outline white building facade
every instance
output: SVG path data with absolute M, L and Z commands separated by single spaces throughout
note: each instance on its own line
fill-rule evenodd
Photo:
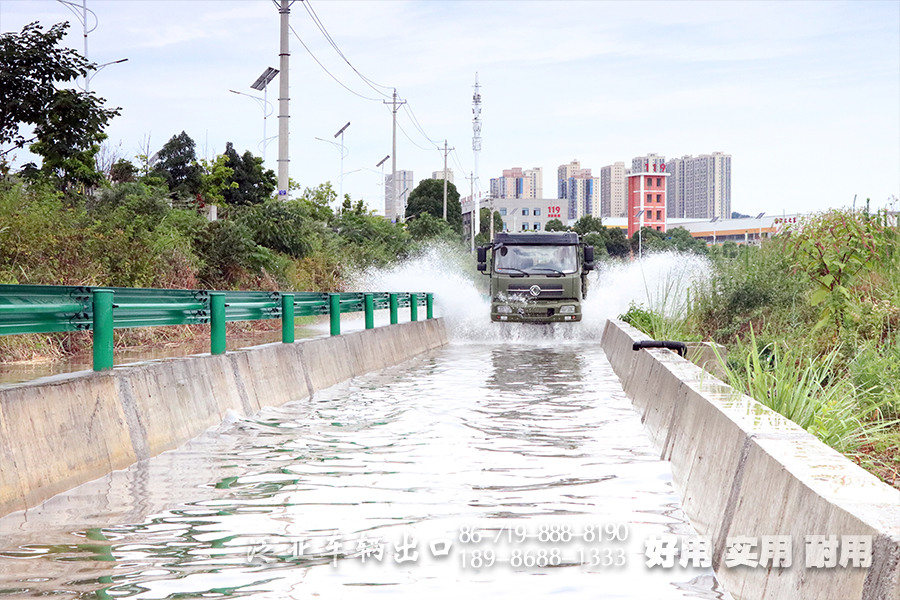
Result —
M 394 197 L 394 188 L 392 175 L 385 175 L 385 217 L 393 222 L 397 222 L 405 220 L 405 214 L 409 195 L 415 186 L 413 171 L 401 170 L 397 170 L 397 198 Z
M 707 219 L 718 217 L 723 220 L 731 217 L 731 156 L 719 151 L 708 155 L 701 155 L 697 157 L 685 156 L 679 159 L 671 159 L 666 165 L 666 171 L 670 174 L 667 193 L 670 213 L 674 218 Z
M 627 213 L 627 191 L 626 176 L 632 172 L 621 161 L 601 168 L 600 183 L 600 217 L 605 218 L 616 218 L 625 217 Z

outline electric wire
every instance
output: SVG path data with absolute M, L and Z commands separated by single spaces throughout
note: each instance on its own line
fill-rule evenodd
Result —
M 291 31 L 304 48 L 320 67 L 337 83 L 346 90 L 359 97 L 370 101 L 381 102 L 381 99 L 368 97 L 358 93 L 347 86 L 343 83 L 324 66 L 306 45 L 293 27 L 289 25 Z
M 386 86 L 373 81 L 358 71 L 344 54 L 330 35 L 308 0 L 302 2 L 302 4 L 320 31 L 332 47 L 337 53 L 358 76 L 371 88 L 377 93 L 389 98 L 391 96 L 375 88 L 376 86 L 384 89 L 391 90 L 394 86 Z

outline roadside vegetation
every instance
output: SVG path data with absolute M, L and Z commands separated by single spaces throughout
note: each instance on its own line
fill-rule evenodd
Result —
M 426 179 L 411 194 L 406 223 L 392 223 L 368 208 L 362 200 L 338 196 L 328 181 L 304 188 L 292 181 L 290 201 L 277 198 L 275 173 L 264 167 L 262 159 L 247 151 L 240 153 L 229 142 L 221 155 L 198 157 L 194 140 L 184 131 L 175 134 L 154 153 L 147 137 L 139 143 L 140 152 L 132 158 L 105 140 L 108 123 L 126 109 L 106 107 L 104 99 L 77 89 L 74 82 L 95 67 L 76 52 L 59 45 L 69 24 L 57 24 L 46 30 L 34 22 L 18 32 L 0 34 L 0 194 L 0 283 L 175 288 L 343 291 L 351 275 L 371 267 L 386 267 L 416 254 L 435 240 L 462 246 L 459 193 L 449 182 L 449 223 L 443 220 L 443 185 Z M 89 348 L 89 334 L 75 333 L 0 337 L 0 362 L 63 355 Z M 117 332 L 117 344 L 148 343 L 146 330 Z M 194 335 L 191 328 L 152 328 L 161 337 Z M 13 169 L 15 153 L 27 148 L 38 159 Z
M 785 416 L 895 487 L 900 488 L 900 269 L 900 230 L 895 216 L 864 211 L 832 210 L 806 219 L 759 246 L 719 246 L 710 250 L 711 275 L 689 289 L 682 310 L 665 311 L 666 300 L 652 306 L 634 305 L 621 317 L 657 339 L 667 338 L 714 341 L 726 346 L 728 383 Z

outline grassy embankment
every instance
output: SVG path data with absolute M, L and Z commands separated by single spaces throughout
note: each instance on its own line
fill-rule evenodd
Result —
M 349 274 L 373 266 L 385 266 L 418 250 L 407 230 L 368 213 L 360 203 L 337 212 L 329 208 L 337 198 L 328 183 L 306 192 L 300 199 L 287 202 L 273 201 L 251 206 L 223 206 L 219 212 L 226 218 L 210 223 L 193 207 L 185 209 L 172 208 L 168 189 L 134 181 L 98 190 L 93 196 L 60 193 L 50 189 L 5 183 L 0 186 L 0 283 L 175 288 L 341 291 Z M 0 362 L 51 360 L 91 350 L 90 333 L 76 332 L 59 334 L 0 336 Z M 173 344 L 209 336 L 207 326 L 181 326 L 173 327 L 116 330 L 116 348 Z M 281 327 L 276 321 L 229 323 L 229 335 Z
M 805 221 L 759 247 L 741 248 L 727 257 L 720 251 L 711 253 L 711 276 L 684 294 L 662 293 L 647 306 L 634 306 L 622 317 L 656 339 L 711 340 L 726 345 L 729 384 L 791 419 L 892 486 L 900 488 L 900 316 L 900 231 L 896 222 L 881 214 L 833 210 Z M 686 298 L 682 306 L 665 306 L 678 296 Z

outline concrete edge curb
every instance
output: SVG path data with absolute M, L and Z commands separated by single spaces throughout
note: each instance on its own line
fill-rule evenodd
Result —
M 721 582 L 736 599 L 807 599 L 828 600 L 869 599 L 900 600 L 900 490 L 891 488 L 797 426 L 668 350 L 632 350 L 633 341 L 650 339 L 622 321 L 610 320 L 605 327 L 601 344 L 626 393 L 640 413 L 647 432 L 663 458 L 671 462 L 674 483 L 687 514 L 699 535 L 712 537 L 713 566 Z M 806 535 L 872 536 L 872 567 L 806 568 Z M 792 542 L 793 566 L 758 568 L 728 568 L 723 562 L 728 537 L 789 535 Z
M 274 343 L 214 356 L 200 355 L 122 366 L 106 372 L 78 372 L 0 388 L 0 516 L 35 506 L 57 494 L 180 445 L 221 422 L 229 409 L 248 417 L 264 407 L 306 398 L 341 381 L 400 363 L 448 343 L 444 320 L 437 318 L 300 341 L 290 344 Z

